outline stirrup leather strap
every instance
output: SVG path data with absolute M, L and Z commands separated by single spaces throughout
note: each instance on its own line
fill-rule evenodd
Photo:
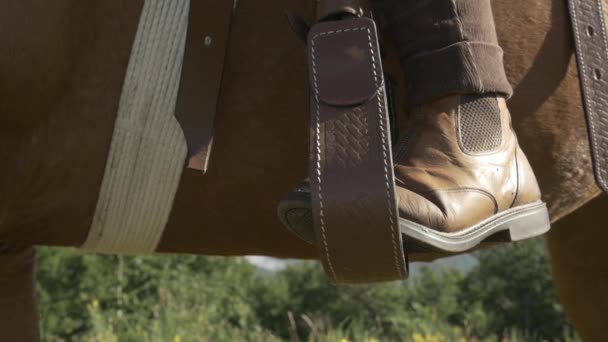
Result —
M 308 36 L 308 46 L 311 92 L 311 179 L 313 216 L 316 236 L 325 270 L 334 282 L 365 282 L 394 280 L 407 278 L 407 270 L 398 223 L 386 93 L 376 27 L 372 19 L 360 17 L 351 17 L 347 19 L 317 23 L 311 29 Z

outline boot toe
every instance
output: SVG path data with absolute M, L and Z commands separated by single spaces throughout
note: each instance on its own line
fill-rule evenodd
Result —
M 444 212 L 436 205 L 428 199 L 420 194 L 409 189 L 401 187 L 396 188 L 399 212 L 399 217 L 439 231 L 443 231 L 447 229 L 447 218 Z
M 400 217 L 439 232 L 450 233 L 457 232 L 475 225 L 497 213 L 497 205 L 493 196 L 481 190 L 465 188 L 461 189 L 439 190 L 416 192 L 406 188 L 398 187 L 397 194 L 399 201 L 399 211 Z

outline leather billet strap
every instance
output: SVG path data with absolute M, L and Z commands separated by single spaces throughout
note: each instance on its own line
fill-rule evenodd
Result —
M 308 45 L 311 89 L 311 182 L 313 215 L 316 237 L 325 269 L 333 281 L 346 283 L 396 280 L 406 278 L 407 272 L 400 232 L 398 228 L 398 216 L 396 204 L 386 95 L 376 27 L 371 18 L 353 18 L 318 23 L 311 28 L 308 37 Z
M 178 97 L 175 111 L 175 115 L 181 126 L 185 136 L 188 148 L 187 167 L 205 172 L 207 168 L 213 140 L 213 126 L 220 89 L 233 9 L 233 2 L 222 0 L 207 0 L 205 1 L 192 1 L 190 7 L 188 30 Z
M 581 86 L 593 160 L 595 176 L 597 183 L 604 192 L 608 193 L 608 42 L 604 19 L 602 0 L 567 0 L 571 17 L 571 23 L 573 31 Z

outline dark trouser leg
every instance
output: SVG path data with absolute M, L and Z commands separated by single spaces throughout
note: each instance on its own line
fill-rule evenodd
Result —
M 472 94 L 493 93 L 508 97 L 512 94 L 512 89 L 506 77 L 503 65 L 503 50 L 498 46 L 490 0 L 377 0 L 377 11 L 389 28 L 396 41 L 405 75 L 407 100 L 409 106 L 415 106 L 443 96 L 458 94 Z

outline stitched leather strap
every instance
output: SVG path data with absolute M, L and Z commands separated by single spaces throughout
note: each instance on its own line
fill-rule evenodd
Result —
M 608 57 L 608 44 L 603 12 L 602 0 L 568 0 L 579 72 L 579 76 L 584 104 L 596 180 L 602 190 L 608 194 Z
M 311 182 L 313 215 L 317 240 L 326 271 L 334 282 L 366 282 L 404 279 L 407 275 L 396 206 L 386 94 L 375 23 L 370 18 L 354 18 L 344 20 L 319 23 L 312 27 L 308 37 L 311 92 Z
M 228 42 L 230 22 L 232 17 L 233 5 L 232 1 L 218 0 L 209 0 L 205 1 L 192 1 L 190 6 L 189 23 L 180 85 L 175 114 L 182 128 L 187 142 L 188 150 L 187 167 L 195 170 L 206 171 L 213 140 L 213 124 L 220 90 L 225 54 Z

